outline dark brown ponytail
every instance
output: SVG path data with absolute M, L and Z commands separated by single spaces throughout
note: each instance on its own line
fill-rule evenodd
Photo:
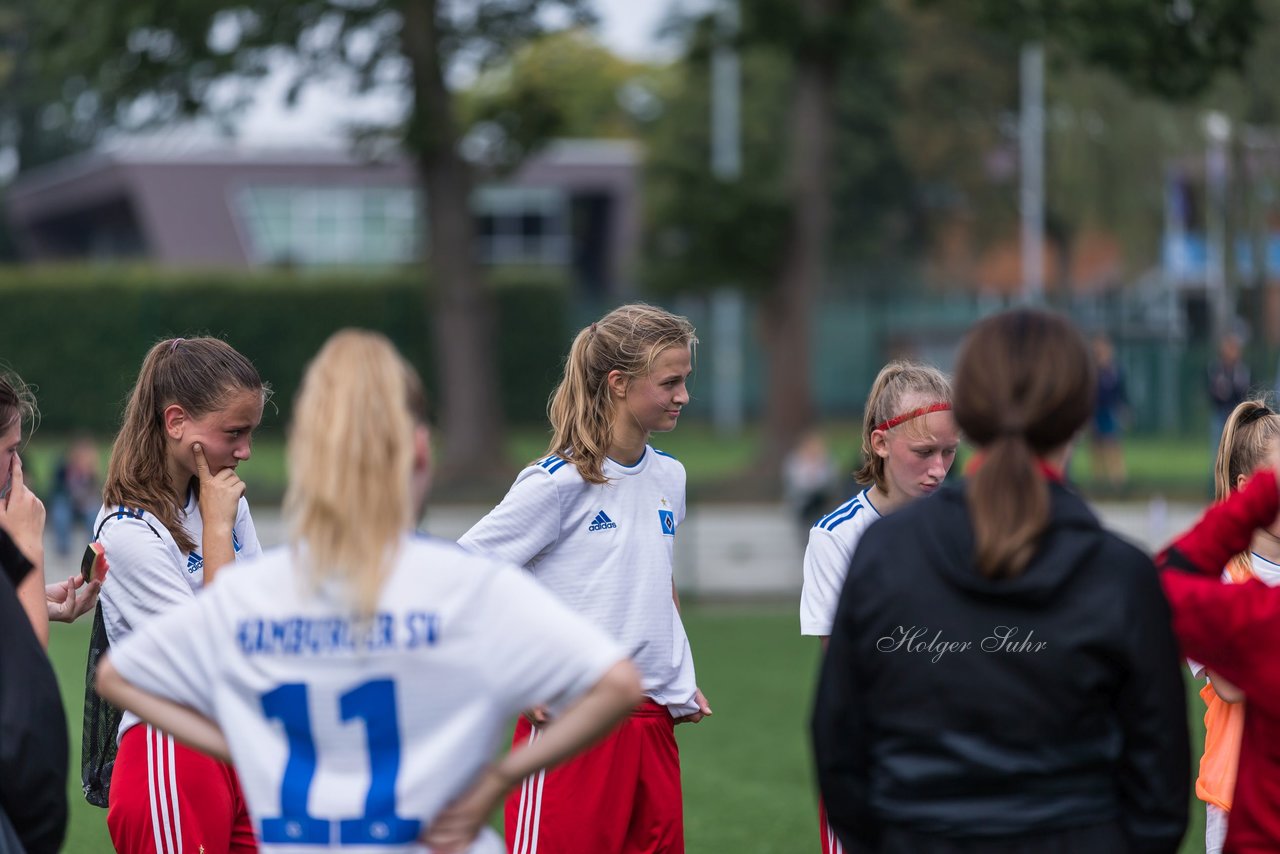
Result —
M 962 343 L 954 379 L 954 413 L 961 430 L 982 449 L 983 460 L 968 482 L 967 501 L 974 527 L 976 559 L 979 570 L 989 578 L 1013 577 L 1024 571 L 1049 521 L 1049 492 L 1037 458 L 1064 444 L 1080 429 L 1093 409 L 1095 382 L 1094 368 L 1082 336 L 1066 318 L 1045 311 L 1021 309 L 995 315 L 977 324 Z

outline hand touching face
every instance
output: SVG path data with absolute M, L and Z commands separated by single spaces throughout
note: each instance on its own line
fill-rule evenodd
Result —
M 201 447 L 210 473 L 216 475 L 225 469 L 233 469 L 251 457 L 253 432 L 261 422 L 264 401 L 260 390 L 239 389 L 233 392 L 224 406 L 198 417 L 193 417 L 175 404 L 166 409 L 166 428 L 174 445 L 170 446 L 173 458 L 187 476 L 194 476 L 198 474 L 194 447 L 198 443 Z

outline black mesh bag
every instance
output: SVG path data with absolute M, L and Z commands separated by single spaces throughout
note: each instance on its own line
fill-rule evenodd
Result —
M 98 695 L 95 688 L 98 663 L 109 648 L 109 640 L 104 621 L 102 606 L 100 601 L 95 610 L 87 657 L 85 684 L 82 742 L 82 784 L 86 800 L 93 805 L 107 809 L 109 802 L 110 784 L 117 748 L 117 735 L 123 712 L 109 704 Z M 112 514 L 103 519 L 94 535 L 93 541 L 97 542 L 105 525 L 112 520 L 131 520 L 143 522 L 157 538 L 163 539 L 154 527 L 137 513 L 122 508 L 119 514 Z
M 98 604 L 95 611 L 88 651 L 86 670 L 82 744 L 82 781 L 85 798 L 90 804 L 104 808 L 108 807 L 111 775 L 116 755 L 116 738 L 123 712 L 105 701 L 96 693 L 95 684 L 98 662 L 110 646 L 102 614 L 102 605 Z

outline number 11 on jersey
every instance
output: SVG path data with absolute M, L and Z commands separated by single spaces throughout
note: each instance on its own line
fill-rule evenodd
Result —
M 396 813 L 396 782 L 400 761 L 400 740 L 396 710 L 395 684 L 390 678 L 365 682 L 338 697 L 341 721 L 363 720 L 365 727 L 371 777 L 363 817 L 334 820 L 312 816 L 308 811 L 308 798 L 318 762 L 309 712 L 307 685 L 300 683 L 283 684 L 261 697 L 264 715 L 282 722 L 288 741 L 289 753 L 281 785 L 280 804 L 281 816 L 262 819 L 261 836 L 262 843 L 327 846 L 332 845 L 336 831 L 338 845 L 403 845 L 416 839 L 421 833 L 421 821 L 401 818 Z

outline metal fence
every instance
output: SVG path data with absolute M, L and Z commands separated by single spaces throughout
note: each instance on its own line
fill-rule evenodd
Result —
M 811 346 L 812 382 L 819 413 L 825 419 L 858 417 L 875 374 L 889 358 L 904 357 L 925 360 L 950 371 L 960 342 L 973 322 L 1012 303 L 1000 298 L 919 294 L 900 297 L 832 297 L 821 300 L 813 309 Z M 1195 436 L 1208 434 L 1207 370 L 1214 350 L 1208 341 L 1189 342 L 1184 311 L 1159 292 L 1137 286 L 1120 293 L 1080 298 L 1053 307 L 1070 315 L 1085 332 L 1105 331 L 1114 342 L 1117 360 L 1125 376 L 1131 411 L 1131 433 Z M 709 419 L 724 411 L 724 399 L 729 397 L 742 418 L 752 420 L 762 412 L 767 364 L 754 306 L 740 296 L 736 310 L 722 298 L 687 297 L 668 303 L 669 307 L 691 318 L 700 338 L 692 387 L 698 405 L 689 410 L 694 419 Z M 1245 349 L 1257 391 L 1271 393 L 1276 387 L 1277 351 L 1255 339 Z M 607 310 L 604 305 L 579 303 L 575 319 L 583 326 Z M 729 358 L 740 366 L 726 374 L 721 363 Z M 724 376 L 740 377 L 740 386 L 729 388 Z

